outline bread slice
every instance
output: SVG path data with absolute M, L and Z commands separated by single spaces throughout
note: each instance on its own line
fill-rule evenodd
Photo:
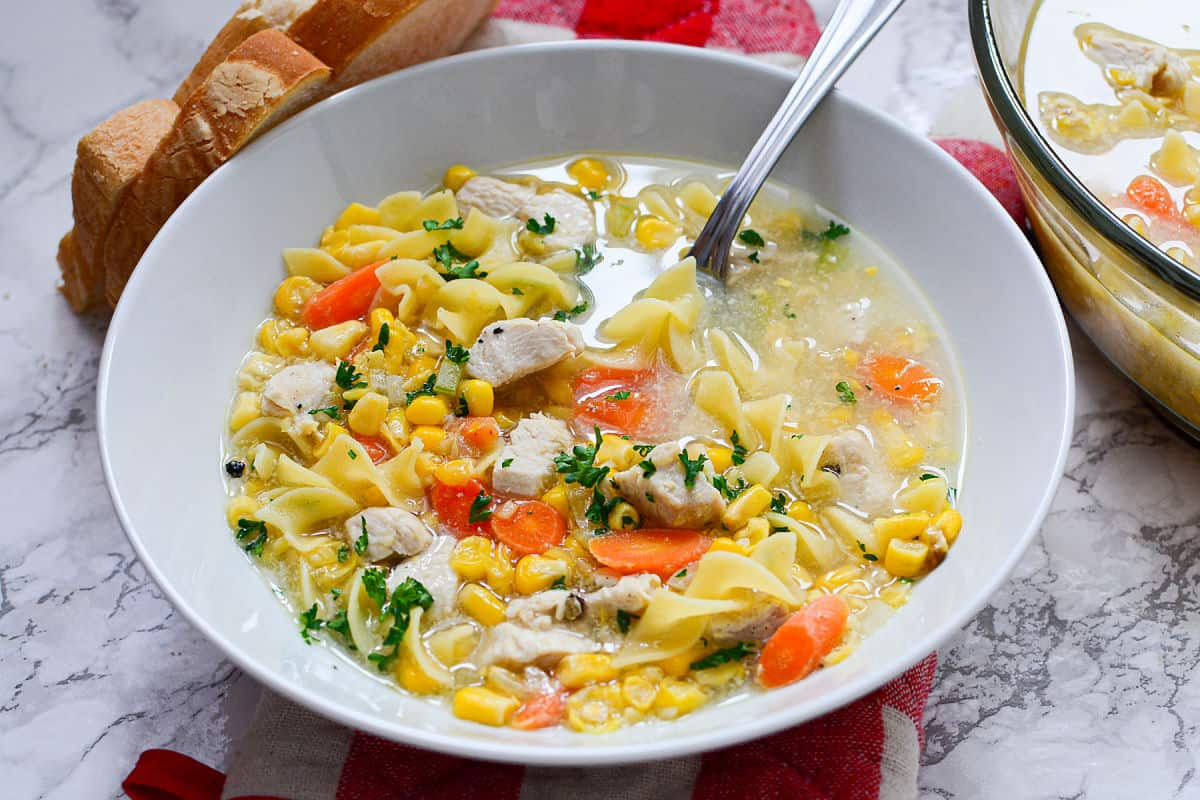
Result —
M 167 100 L 146 100 L 118 112 L 80 139 L 72 177 L 71 188 L 75 228 L 60 241 L 58 256 L 63 279 L 62 291 L 75 311 L 84 311 L 103 296 L 104 271 L 102 261 L 102 246 L 114 215 L 130 183 L 143 169 L 149 157 L 175 122 L 180 109 L 174 102 Z
M 254 34 L 232 50 L 225 60 L 217 65 L 181 108 L 175 122 L 124 195 L 104 243 L 105 293 L 109 304 L 115 304 L 145 248 L 175 209 L 210 173 L 258 135 L 310 103 L 329 80 L 330 69 L 283 34 L 269 28 Z
M 332 68 L 335 76 L 321 94 L 327 95 L 387 73 L 454 52 L 489 15 L 495 6 L 495 0 L 319 0 L 287 28 L 288 35 Z
M 256 33 L 270 28 L 285 31 L 292 22 L 308 10 L 318 0 L 246 0 L 217 34 L 197 63 L 174 94 L 174 102 L 182 106 L 218 65 L 222 63 L 237 46 Z

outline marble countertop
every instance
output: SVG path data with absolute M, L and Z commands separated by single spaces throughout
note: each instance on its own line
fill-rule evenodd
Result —
M 142 748 L 173 747 L 220 768 L 249 718 L 258 689 L 173 611 L 135 558 L 114 516 L 101 474 L 95 431 L 95 381 L 105 322 L 74 316 L 56 293 L 55 244 L 69 222 L 69 176 L 76 138 L 119 107 L 147 96 L 168 96 L 232 3 L 67 0 L 27 8 L 19 30 L 7 27 L 0 52 L 0 313 L 0 478 L 9 524 L 0 529 L 0 792 L 11 799 L 121 797 L 118 784 Z M 1011 579 L 979 616 L 943 648 L 937 682 L 929 704 L 921 792 L 926 798 L 1200 798 L 1200 728 L 1200 451 L 1169 430 L 1077 335 L 1078 417 L 1066 474 L 1045 527 Z M 950 124 L 937 116 L 947 99 L 959 95 L 968 116 L 979 112 L 962 0 L 911 0 L 842 83 L 844 89 L 923 132 Z

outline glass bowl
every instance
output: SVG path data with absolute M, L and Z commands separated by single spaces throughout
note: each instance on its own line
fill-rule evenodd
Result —
M 1045 267 L 1067 312 L 1107 358 L 1171 420 L 1193 438 L 1200 441 L 1200 275 L 1178 263 L 1130 228 L 1068 169 L 1039 131 L 1021 99 L 1021 56 L 1026 30 L 1038 0 L 969 0 L 969 20 L 975 59 L 987 100 L 1008 148 Z

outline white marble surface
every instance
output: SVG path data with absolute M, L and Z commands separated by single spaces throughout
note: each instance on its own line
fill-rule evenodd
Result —
M 232 2 L 121 0 L 62 0 L 28 6 L 0 35 L 0 359 L 0 477 L 7 523 L 0 536 L 0 797 L 100 798 L 121 796 L 118 783 L 142 748 L 171 746 L 220 767 L 245 723 L 258 690 L 173 612 L 132 554 L 111 509 L 98 464 L 94 411 L 95 377 L 105 323 L 73 316 L 55 292 L 54 248 L 69 218 L 68 179 L 76 138 L 118 107 L 143 97 L 169 94 Z M 1041 536 L 994 602 L 942 651 L 939 677 L 930 703 L 921 787 L 926 798 L 1199 798 L 1196 755 L 1200 750 L 1200 491 L 1200 453 L 1166 428 L 1077 336 L 1079 415 L 1066 478 Z M 843 87 L 921 131 L 930 129 L 947 97 L 974 92 L 963 0 L 911 0 L 846 79 Z

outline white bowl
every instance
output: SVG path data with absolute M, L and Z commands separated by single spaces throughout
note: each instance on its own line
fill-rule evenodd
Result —
M 968 523 L 948 560 L 916 588 L 911 600 L 848 660 L 789 687 L 702 709 L 676 722 L 635 726 L 602 736 L 490 728 L 456 719 L 446 709 L 391 688 L 326 647 L 305 645 L 295 623 L 232 539 L 224 521 L 220 445 L 234 373 L 282 275 L 280 249 L 309 243 L 349 200 L 375 201 L 400 188 L 434 186 L 446 165 L 462 161 L 481 167 L 580 151 L 651 153 L 736 165 L 791 84 L 790 73 L 733 56 L 668 45 L 598 41 L 531 46 L 468 54 L 392 75 L 332 97 L 271 133 L 209 178 L 172 217 L 145 254 L 112 319 L 100 369 L 99 433 L 108 486 L 137 555 L 177 608 L 239 666 L 274 690 L 330 718 L 384 737 L 444 752 L 495 760 L 556 765 L 602 764 L 664 758 L 732 744 L 809 720 L 862 696 L 919 661 L 971 618 L 999 586 L 1036 532 L 1062 472 L 1072 420 L 1073 378 L 1067 334 L 1053 291 L 1025 238 L 983 187 L 942 151 L 887 119 L 836 94 L 816 114 L 774 172 L 779 181 L 801 188 L 884 247 L 911 273 L 936 308 L 961 366 L 969 419 L 961 509 Z

